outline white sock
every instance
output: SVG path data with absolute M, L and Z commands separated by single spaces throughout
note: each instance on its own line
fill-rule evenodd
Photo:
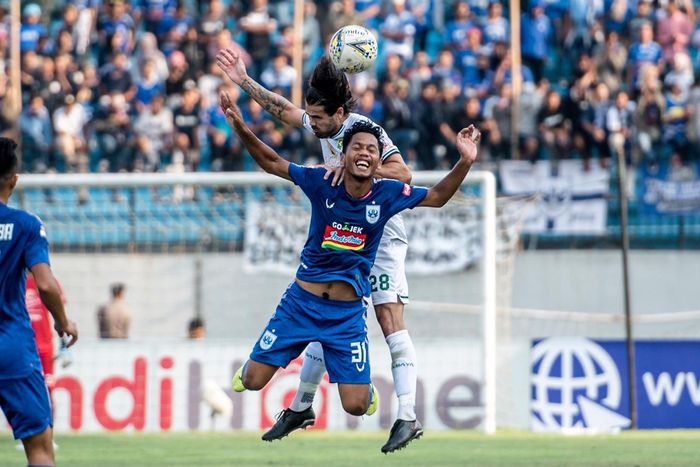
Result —
M 395 391 L 398 397 L 399 405 L 397 418 L 403 420 L 411 421 L 416 419 L 415 406 L 417 380 L 416 357 L 415 349 L 407 330 L 401 330 L 386 337 L 386 341 L 389 347 L 392 359 L 392 372 L 394 381 Z
M 313 342 L 308 345 L 304 353 L 304 359 L 300 375 L 300 383 L 296 394 L 289 408 L 296 412 L 301 412 L 309 408 L 312 404 L 317 389 L 324 376 L 326 370 L 324 362 L 322 345 L 318 342 Z

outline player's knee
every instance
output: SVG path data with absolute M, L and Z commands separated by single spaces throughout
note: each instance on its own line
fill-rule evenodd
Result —
M 252 371 L 246 371 L 242 377 L 242 381 L 244 386 L 247 390 L 255 391 L 259 390 L 263 388 L 265 384 L 262 379 Z
M 365 414 L 368 408 L 368 402 L 366 397 L 363 401 L 361 398 L 354 398 L 351 400 L 342 400 L 343 409 L 349 414 L 356 416 L 360 416 Z
M 365 414 L 369 405 L 369 392 L 365 388 L 361 390 L 349 392 L 341 395 L 341 401 L 344 410 L 351 415 L 360 416 Z

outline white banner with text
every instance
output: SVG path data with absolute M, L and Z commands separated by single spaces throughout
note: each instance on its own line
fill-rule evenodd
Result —
M 407 211 L 402 214 L 407 233 L 409 247 L 405 265 L 407 273 L 424 274 L 446 273 L 462 270 L 478 261 L 481 256 L 481 228 L 478 206 L 461 200 L 449 203 L 441 209 L 419 208 Z M 291 206 L 272 203 L 255 203 L 247 206 L 245 242 L 244 247 L 246 270 L 250 272 L 268 271 L 293 275 L 299 264 L 299 256 L 307 238 L 310 215 L 308 209 L 302 206 Z
M 550 161 L 538 161 L 534 163 L 527 161 L 501 161 L 499 170 L 503 193 L 507 195 L 537 195 L 538 200 L 532 208 L 528 210 L 522 229 L 524 233 L 587 234 L 599 235 L 606 233 L 607 213 L 607 196 L 609 189 L 609 175 L 606 169 L 601 168 L 596 164 L 592 164 L 586 171 L 581 160 L 564 160 L 554 163 Z

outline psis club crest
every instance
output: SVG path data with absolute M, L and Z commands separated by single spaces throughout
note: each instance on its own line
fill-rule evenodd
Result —
M 277 336 L 268 330 L 265 330 L 265 331 L 260 340 L 260 345 L 261 349 L 266 350 L 270 349 L 276 340 Z
M 377 205 L 366 205 L 366 219 L 369 224 L 376 224 L 380 217 L 381 206 Z

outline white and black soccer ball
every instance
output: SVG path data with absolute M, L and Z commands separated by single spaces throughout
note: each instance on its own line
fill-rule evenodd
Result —
M 377 57 L 378 51 L 376 38 L 369 30 L 364 27 L 356 25 L 348 25 L 338 30 L 332 37 L 329 46 L 329 54 L 334 64 L 339 68 L 347 73 L 358 73 L 366 70 L 373 64 Z

